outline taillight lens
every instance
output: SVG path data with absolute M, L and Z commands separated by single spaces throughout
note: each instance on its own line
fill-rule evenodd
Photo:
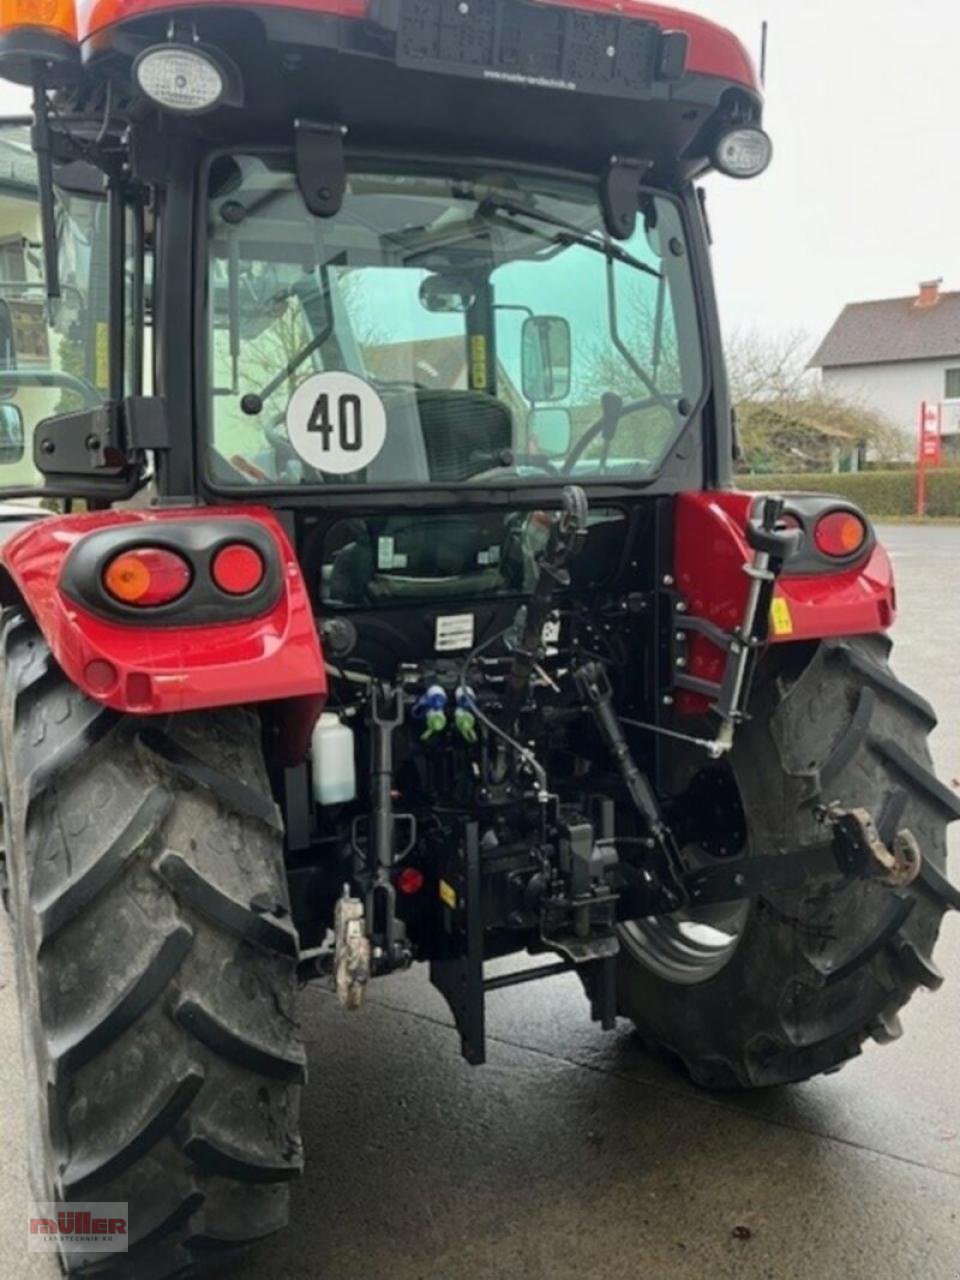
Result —
M 265 575 L 265 566 L 263 558 L 255 548 L 243 543 L 232 543 L 223 547 L 216 553 L 211 566 L 211 575 L 216 585 L 224 592 L 231 595 L 247 595 L 261 585 Z
M 814 541 L 819 551 L 825 555 L 837 558 L 845 558 L 854 554 L 862 548 L 867 540 L 868 531 L 863 519 L 851 512 L 834 511 L 821 516 L 816 523 L 814 531 Z
M 171 603 L 185 593 L 191 582 L 191 567 L 185 558 L 169 550 L 152 547 L 127 549 L 110 561 L 102 574 L 104 588 L 111 597 L 124 604 L 146 607 Z
M 418 867 L 404 867 L 396 876 L 396 887 L 399 892 L 407 896 L 412 896 L 420 892 L 423 888 L 425 881 L 424 873 Z

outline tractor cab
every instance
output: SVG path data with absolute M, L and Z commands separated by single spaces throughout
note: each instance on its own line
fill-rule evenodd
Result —
M 735 440 L 712 281 L 701 177 L 754 178 L 772 159 L 756 71 L 737 38 L 688 12 L 632 0 L 0 0 L 0 74 L 32 89 L 32 116 L 0 123 L 0 885 L 16 916 L 36 1199 L 130 1204 L 130 1250 L 103 1274 L 195 1275 L 284 1225 L 287 1181 L 303 1167 L 297 1116 L 307 1063 L 293 1006 L 297 985 L 322 980 L 353 1010 L 376 979 L 423 962 L 449 1007 L 468 1061 L 484 1061 L 486 995 L 500 988 L 575 972 L 603 1029 L 624 1015 L 704 1086 L 781 1084 L 836 1067 L 870 1034 L 887 1034 L 915 986 L 938 984 L 930 956 L 941 913 L 960 898 L 943 875 L 946 824 L 959 806 L 929 771 L 930 707 L 896 680 L 886 662 L 895 600 L 889 561 L 864 513 L 829 495 L 754 496 L 733 487 Z M 487 962 L 524 953 L 536 961 L 492 974 Z M 85 1275 L 90 1258 L 66 1248 L 65 1269 Z
M 131 497 L 148 480 L 157 496 L 334 498 L 423 489 L 431 503 L 451 488 L 555 487 L 569 481 L 671 490 L 723 483 L 730 471 L 730 429 L 706 256 L 704 219 L 691 182 L 712 167 L 749 177 L 770 160 L 755 73 L 741 46 L 711 24 L 651 5 L 583 7 L 499 0 L 460 4 L 202 6 L 98 3 L 54 25 L 8 23 L 0 32 L 0 62 L 7 75 L 33 83 L 37 120 L 8 124 L 0 139 L 8 158 L 7 209 L 22 247 L 9 246 L 7 398 L 24 416 L 24 453 L 0 476 L 4 489 Z M 103 407 L 102 429 L 82 417 Z

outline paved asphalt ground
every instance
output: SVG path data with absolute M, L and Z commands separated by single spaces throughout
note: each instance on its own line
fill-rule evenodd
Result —
M 636 1280 L 734 1277 L 746 1280 L 955 1280 L 960 1274 L 960 917 L 945 922 L 936 959 L 948 978 L 938 995 L 919 993 L 904 1013 L 905 1037 L 884 1049 L 872 1044 L 841 1073 L 790 1089 L 734 1098 L 701 1094 L 640 1051 L 627 1025 L 607 1036 L 591 1026 L 575 979 L 563 978 L 489 997 L 489 1065 L 473 1070 L 461 1061 L 445 1007 L 420 973 L 379 983 L 364 1013 L 345 1016 L 321 990 L 306 993 L 302 1007 L 312 1078 L 303 1103 L 308 1170 L 293 1192 L 294 1228 L 265 1254 L 232 1274 L 242 1280 Z M 897 566 L 902 616 L 896 631 L 898 672 L 937 705 L 942 720 L 933 742 L 940 775 L 947 783 L 960 776 L 960 527 L 895 527 L 883 531 Z M 47 1260 L 25 1253 L 21 1068 L 8 932 L 0 926 L 0 1277 L 52 1278 Z M 960 881 L 960 851 L 955 844 L 951 871 Z

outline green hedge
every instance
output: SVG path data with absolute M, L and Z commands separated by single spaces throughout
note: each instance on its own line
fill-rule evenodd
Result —
M 821 473 L 737 476 L 736 483 L 740 488 L 759 491 L 796 492 L 820 492 L 849 498 L 874 518 L 911 516 L 916 514 L 917 470 L 901 471 L 886 470 L 846 474 Z M 927 515 L 933 517 L 951 517 L 960 519 L 960 468 L 934 469 L 927 472 Z

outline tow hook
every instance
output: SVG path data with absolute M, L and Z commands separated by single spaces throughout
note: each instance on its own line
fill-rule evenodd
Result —
M 347 1009 L 355 1010 L 362 1006 L 371 974 L 371 943 L 366 929 L 364 902 L 350 895 L 349 886 L 345 884 L 342 897 L 336 903 L 334 915 L 335 940 L 334 945 L 333 986 L 340 1004 Z
M 835 803 L 819 810 L 817 816 L 833 828 L 839 856 L 847 855 L 854 863 L 866 853 L 869 865 L 867 876 L 893 888 L 907 887 L 916 880 L 922 870 L 922 856 L 917 842 L 909 828 L 896 832 L 890 848 L 884 843 L 870 814 L 863 808 L 845 810 Z

